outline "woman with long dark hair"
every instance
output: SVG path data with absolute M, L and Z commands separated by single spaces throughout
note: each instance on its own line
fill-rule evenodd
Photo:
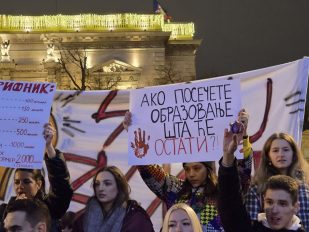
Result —
M 152 223 L 146 211 L 135 201 L 130 199 L 129 195 L 130 193 L 130 188 L 126 179 L 120 170 L 120 169 L 114 166 L 108 166 L 99 170 L 94 177 L 93 184 L 94 195 L 87 203 L 85 212 L 82 218 L 83 232 L 133 232 L 137 231 L 150 232 L 154 232 Z
M 56 232 L 61 231 L 59 219 L 60 220 L 65 213 L 69 206 L 73 193 L 70 183 L 70 177 L 63 154 L 58 150 L 53 148 L 52 141 L 55 131 L 55 129 L 49 124 L 45 124 L 43 135 L 46 142 L 46 148 L 45 161 L 47 169 L 50 186 L 49 192 L 46 194 L 44 176 L 41 170 L 35 169 L 16 169 L 14 175 L 14 188 L 16 196 L 11 198 L 7 204 L 2 204 L 0 207 L 1 216 L 0 214 L 1 225 L 6 215 L 6 207 L 17 199 L 34 199 L 42 201 L 48 208 L 52 219 L 51 228 L 51 232 Z M 0 231 L 4 228 L 0 225 Z
M 157 195 L 166 205 L 168 209 L 177 203 L 185 203 L 192 207 L 192 208 L 198 216 L 204 232 L 211 231 L 224 231 L 219 218 L 217 207 L 217 178 L 215 172 L 215 167 L 214 162 L 195 162 L 191 163 L 183 163 L 185 178 L 184 180 L 168 173 L 159 165 L 148 165 L 138 166 L 138 169 L 142 178 L 151 191 Z M 249 115 L 245 110 L 240 110 L 237 121 L 241 122 L 240 124 L 243 129 L 240 134 L 245 136 L 243 140 L 245 153 L 251 152 L 251 146 L 249 142 L 248 136 L 246 136 L 246 128 L 248 123 Z M 247 170 L 251 170 L 251 160 L 247 159 L 242 164 L 243 171 L 241 173 L 242 184 L 246 185 L 250 180 L 250 172 Z M 126 129 L 131 123 L 131 114 L 127 112 L 123 124 Z
M 285 133 L 273 133 L 266 141 L 263 147 L 262 151 L 260 164 L 254 175 L 252 182 L 245 199 L 246 207 L 249 214 L 252 220 L 258 220 L 258 214 L 263 211 L 262 205 L 263 201 L 262 193 L 265 191 L 265 185 L 269 177 L 280 174 L 292 177 L 298 181 L 300 186 L 298 196 L 299 194 L 300 209 L 298 214 L 307 232 L 309 229 L 309 166 L 308 164 L 302 155 L 293 137 Z

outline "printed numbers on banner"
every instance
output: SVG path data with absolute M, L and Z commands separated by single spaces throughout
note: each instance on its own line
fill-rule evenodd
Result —
M 17 157 L 16 163 L 33 163 L 34 161 L 34 155 L 22 155 L 18 154 Z
M 19 123 L 28 123 L 29 119 L 28 121 L 28 117 L 19 117 L 18 122 Z
M 16 130 L 17 135 L 27 135 L 27 129 L 17 129 L 17 132 Z

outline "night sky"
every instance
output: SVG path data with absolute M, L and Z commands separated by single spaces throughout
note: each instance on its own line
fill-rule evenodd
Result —
M 197 79 L 246 71 L 292 61 L 309 55 L 309 0 L 190 0 L 163 0 L 159 1 L 172 17 L 174 21 L 195 22 L 196 32 L 195 38 L 203 41 L 197 53 Z M 0 14 L 10 14 L 37 15 L 62 13 L 63 14 L 96 13 L 100 14 L 133 12 L 138 13 L 152 13 L 152 0 L 40 0 L 12 0 L 1 2 Z

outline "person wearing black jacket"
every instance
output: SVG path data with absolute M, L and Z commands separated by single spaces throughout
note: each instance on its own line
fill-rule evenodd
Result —
M 293 232 L 305 232 L 305 231 L 301 224 L 300 220 L 296 215 L 299 209 L 298 194 L 298 183 L 291 177 L 284 175 L 277 175 L 268 179 L 264 193 L 263 203 L 264 205 L 264 213 L 261 213 L 257 221 L 251 221 L 243 203 L 237 167 L 237 161 L 233 155 L 237 148 L 237 136 L 241 136 L 241 134 L 236 135 L 226 129 L 224 133 L 223 152 L 223 157 L 220 161 L 219 176 L 218 183 L 219 187 L 218 208 L 222 224 L 226 232 Z
M 2 204 L 0 207 L 0 232 L 4 231 L 3 222 L 7 214 L 6 210 L 8 206 L 18 199 L 33 199 L 42 201 L 48 207 L 52 220 L 50 232 L 57 232 L 61 231 L 60 225 L 59 221 L 68 209 L 73 193 L 70 183 L 70 175 L 63 155 L 59 150 L 55 150 L 52 144 L 52 139 L 55 132 L 54 128 L 49 124 L 45 124 L 43 134 L 46 141 L 46 150 L 45 161 L 48 173 L 48 177 L 50 185 L 49 193 L 45 193 L 45 181 L 40 169 L 16 169 L 14 175 L 14 188 L 16 196 L 11 198 L 7 204 Z

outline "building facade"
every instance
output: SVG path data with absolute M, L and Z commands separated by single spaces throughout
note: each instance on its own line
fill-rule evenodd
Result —
M 16 16 L 0 15 L 0 34 L 1 52 L 0 75 L 1 79 L 13 80 L 57 82 L 58 89 L 77 89 L 84 83 L 83 89 L 123 89 L 195 80 L 196 76 L 195 65 L 195 52 L 202 41 L 194 39 L 194 23 L 177 23 L 165 22 L 162 15 L 154 14 L 149 15 L 131 14 L 97 15 L 93 14 L 76 15 L 26 16 Z

